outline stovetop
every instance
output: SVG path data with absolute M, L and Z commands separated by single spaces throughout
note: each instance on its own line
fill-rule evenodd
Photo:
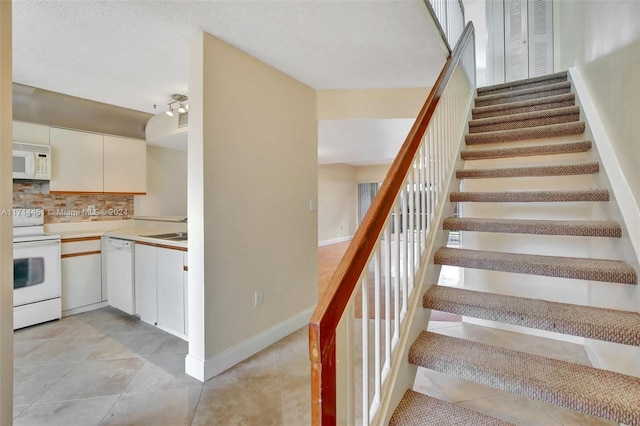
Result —
M 60 235 L 48 234 L 44 232 L 44 209 L 31 208 L 33 209 L 13 209 L 13 242 L 19 242 L 40 241 L 60 239 Z

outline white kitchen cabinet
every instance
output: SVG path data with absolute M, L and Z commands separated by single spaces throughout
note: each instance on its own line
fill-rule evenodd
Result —
M 183 251 L 159 247 L 157 253 L 158 269 L 158 325 L 166 329 L 172 330 L 180 334 L 185 334 L 184 284 L 183 275 Z
M 137 139 L 109 136 L 105 135 L 103 151 L 104 155 L 104 193 L 122 193 L 145 194 L 147 186 L 146 163 L 147 156 L 146 147 L 146 141 Z
M 47 135 L 52 148 L 52 176 L 50 184 L 50 191 L 54 193 L 107 193 L 146 194 L 146 157 L 146 141 L 137 139 L 125 138 L 51 127 Z
M 89 237 L 85 238 L 77 238 L 63 239 L 61 252 L 62 310 L 67 311 L 72 310 L 74 314 L 81 311 L 86 307 L 102 302 L 102 275 L 100 241 L 100 237 Z M 84 310 L 95 309 L 92 307 Z
M 144 242 L 137 242 L 135 246 L 135 286 L 136 314 L 144 321 L 182 338 L 186 338 L 185 302 L 184 257 L 185 249 L 179 248 L 172 248 Z
M 18 121 L 13 121 L 13 142 L 18 142 L 42 145 L 50 145 L 49 136 L 49 126 Z
M 75 131 L 50 127 L 51 160 L 52 174 L 50 184 L 50 192 L 95 193 L 103 193 L 103 135 Z
M 157 263 L 157 247 L 153 245 L 137 242 L 134 249 L 135 265 L 135 279 L 134 283 L 135 291 L 135 312 L 143 321 L 157 326 L 158 318 Z

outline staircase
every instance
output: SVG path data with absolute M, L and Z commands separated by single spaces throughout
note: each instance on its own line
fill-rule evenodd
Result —
M 640 347 L 640 317 L 639 313 L 587 306 L 588 286 L 610 286 L 612 293 L 638 282 L 636 269 L 621 259 L 608 258 L 615 243 L 623 236 L 621 226 L 610 219 L 607 208 L 611 196 L 606 189 L 593 187 L 600 169 L 598 162 L 589 161 L 592 143 L 583 136 L 585 130 L 566 72 L 478 89 L 466 140 L 467 148 L 460 153 L 465 166 L 455 174 L 465 190 L 450 192 L 450 201 L 462 203 L 463 218 L 447 218 L 442 225 L 446 231 L 464 231 L 465 248 L 440 247 L 434 255 L 434 264 L 469 268 L 465 280 L 465 289 L 432 285 L 423 297 L 423 307 L 493 322 Z M 424 330 L 413 345 L 409 354 L 409 363 L 454 376 L 626 425 L 640 425 L 640 378 L 519 351 L 511 350 Z M 391 418 L 390 425 L 430 425 L 435 424 L 502 425 L 503 421 L 409 390 Z M 572 301 L 571 291 L 581 294 Z M 593 258 L 588 253 L 604 254 Z M 575 256 L 576 251 L 587 255 Z

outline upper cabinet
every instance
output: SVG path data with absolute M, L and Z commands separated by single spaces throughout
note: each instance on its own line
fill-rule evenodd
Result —
M 146 161 L 147 157 L 146 150 L 146 142 L 143 140 L 109 136 L 104 135 L 104 148 L 103 152 L 104 156 L 104 193 L 122 193 L 145 194 L 147 186 L 146 178 Z
M 117 137 L 50 127 L 50 142 L 52 149 L 52 178 L 50 184 L 50 191 L 54 193 L 101 193 L 146 194 L 146 142 L 141 140 Z
M 51 127 L 50 131 L 51 155 L 51 171 L 50 192 L 103 193 L 103 135 L 69 130 Z
M 13 121 L 13 142 L 18 142 L 42 145 L 50 145 L 49 134 L 49 126 L 17 121 Z

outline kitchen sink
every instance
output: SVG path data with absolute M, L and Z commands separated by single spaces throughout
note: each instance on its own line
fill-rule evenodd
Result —
M 159 234 L 147 235 L 143 235 L 144 237 L 160 239 L 175 241 L 187 241 L 188 237 L 186 232 L 174 232 L 170 233 Z

